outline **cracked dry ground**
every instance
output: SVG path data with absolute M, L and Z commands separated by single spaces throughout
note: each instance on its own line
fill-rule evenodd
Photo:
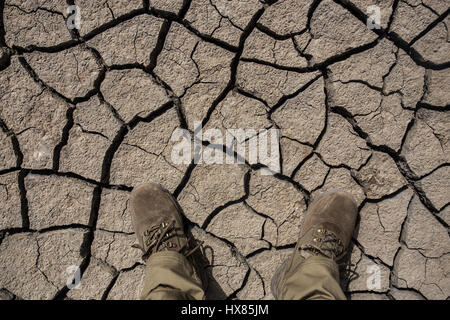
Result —
M 312 200 L 327 190 L 340 188 L 352 193 L 359 205 L 358 227 L 353 236 L 350 268 L 359 275 L 342 281 L 350 299 L 447 299 L 450 294 L 450 182 L 450 33 L 448 0 L 286 0 L 282 1 L 168 0 L 65 1 L 61 0 L 1 0 L 0 5 L 0 147 L 0 297 L 4 299 L 136 299 L 142 287 L 144 265 L 134 241 L 128 199 L 133 186 L 148 181 L 160 182 L 178 199 L 197 239 L 204 240 L 213 279 L 208 289 L 208 298 L 271 299 L 270 281 L 275 268 L 292 252 L 303 217 Z M 177 128 L 193 129 L 194 121 L 203 121 L 204 128 L 280 128 L 281 174 L 262 176 L 259 165 L 175 165 L 171 160 L 171 133 Z M 68 31 L 66 7 L 75 3 L 81 8 L 81 29 Z M 381 6 L 381 29 L 366 28 L 366 8 L 373 4 Z M 68 266 L 81 266 L 81 289 L 67 289 Z M 381 280 L 379 289 L 366 287 L 372 265 L 379 266 Z

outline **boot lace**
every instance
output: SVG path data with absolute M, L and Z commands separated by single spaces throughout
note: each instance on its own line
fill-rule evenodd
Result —
M 334 260 L 342 255 L 345 251 L 344 245 L 334 232 L 332 232 L 323 228 L 319 228 L 315 234 L 311 242 L 308 243 L 299 248 L 301 250 L 305 250 L 317 255 L 321 255 L 330 258 Z
M 193 239 L 184 235 L 185 234 L 180 235 L 179 231 L 184 232 L 179 228 L 175 228 L 176 221 L 172 219 L 171 223 L 163 222 L 159 225 L 154 226 L 145 231 L 143 235 L 144 235 L 145 246 L 147 249 L 142 248 L 139 244 L 132 245 L 133 247 L 141 249 L 143 252 L 142 260 L 147 260 L 150 255 L 157 252 L 165 250 L 171 250 L 176 251 L 182 254 L 186 257 L 188 257 L 201 247 L 203 243 L 198 241 L 194 247 L 190 249 L 190 243 L 192 243 Z M 179 248 L 175 248 L 178 246 L 169 239 L 176 237 L 181 237 L 179 236 L 185 237 L 187 240 L 185 244 Z

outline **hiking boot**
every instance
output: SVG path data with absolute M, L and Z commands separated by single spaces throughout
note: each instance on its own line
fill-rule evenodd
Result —
M 284 275 L 293 267 L 297 267 L 300 263 L 311 256 L 321 256 L 339 262 L 346 256 L 347 251 L 355 226 L 357 215 L 357 206 L 351 196 L 343 192 L 331 192 L 324 195 L 312 203 L 306 215 L 305 220 L 300 230 L 299 238 L 294 251 L 290 258 L 281 265 L 276 272 L 273 278 L 271 287 L 274 297 L 278 300 L 278 290 L 282 284 Z
M 131 194 L 130 200 L 132 212 L 132 219 L 136 236 L 138 240 L 138 247 L 144 252 L 143 257 L 144 262 L 152 254 L 165 250 L 172 250 L 180 253 L 188 257 L 201 246 L 199 245 L 192 246 L 192 239 L 186 235 L 183 225 L 183 221 L 180 209 L 175 199 L 160 185 L 152 183 L 147 183 L 134 188 Z

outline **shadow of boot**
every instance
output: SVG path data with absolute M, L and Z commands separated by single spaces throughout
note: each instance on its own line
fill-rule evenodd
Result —
M 206 300 L 225 300 L 227 296 L 218 283 L 214 278 L 212 274 L 212 266 L 213 262 L 210 263 L 206 256 L 205 251 L 207 250 L 211 250 L 211 256 L 214 261 L 214 251 L 210 246 L 204 247 L 200 244 L 200 249 L 193 252 L 191 256 L 194 263 L 194 267 L 202 282 Z M 186 231 L 188 238 L 191 241 L 190 245 L 194 248 L 198 244 L 197 240 L 193 237 L 190 229 Z
M 352 239 L 347 250 L 347 254 L 339 264 L 340 283 L 343 290 L 348 300 L 351 294 L 349 291 L 349 284 L 353 281 L 359 278 L 360 276 L 356 271 L 357 265 L 353 265 L 351 261 L 351 257 L 355 243 Z M 358 213 L 355 229 L 352 237 L 356 240 L 359 233 L 359 227 L 360 217 Z

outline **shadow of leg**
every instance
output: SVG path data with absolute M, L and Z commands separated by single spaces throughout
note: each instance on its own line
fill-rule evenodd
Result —
M 340 281 L 341 286 L 348 299 L 350 298 L 349 285 L 351 282 L 359 278 L 359 275 L 356 271 L 357 266 L 352 264 L 351 257 L 355 243 L 351 241 L 347 250 L 347 253 L 343 260 L 339 263 Z M 358 238 L 360 222 L 360 217 L 358 213 L 355 229 L 353 236 L 354 239 Z
M 192 254 L 192 258 L 194 261 L 194 266 L 202 281 L 205 292 L 205 300 L 225 300 L 227 296 L 218 283 L 214 278 L 212 274 L 212 267 L 214 259 L 214 249 L 208 246 L 206 247 L 201 246 L 201 250 L 197 250 Z M 194 239 L 190 230 L 188 230 L 187 233 L 189 238 L 195 243 L 190 244 L 195 246 L 197 241 Z M 205 252 L 209 250 L 211 251 L 211 263 L 207 258 Z

